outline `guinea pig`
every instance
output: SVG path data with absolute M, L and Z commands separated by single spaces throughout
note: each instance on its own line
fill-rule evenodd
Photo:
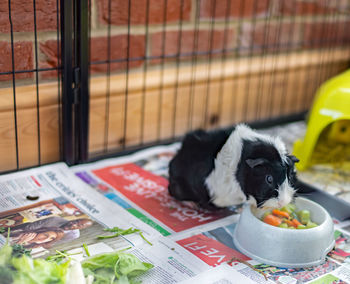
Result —
M 170 195 L 181 201 L 192 201 L 205 208 L 227 207 L 248 202 L 258 207 L 282 207 L 293 200 L 295 192 L 296 172 L 293 164 L 299 161 L 295 156 L 289 155 L 284 144 L 280 138 L 257 133 L 244 124 L 240 124 L 231 132 L 222 130 L 211 132 L 199 130 L 186 134 L 181 147 L 169 164 L 169 184 L 168 188 Z

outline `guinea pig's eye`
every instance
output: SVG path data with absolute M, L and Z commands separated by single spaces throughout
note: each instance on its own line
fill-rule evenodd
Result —
M 270 186 L 273 182 L 273 177 L 270 175 L 266 175 L 265 179 L 266 183 L 270 184 Z

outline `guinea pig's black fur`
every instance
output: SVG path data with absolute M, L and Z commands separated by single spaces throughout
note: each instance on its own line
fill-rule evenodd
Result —
M 206 208 L 217 207 L 224 207 L 241 204 L 248 200 L 259 207 L 281 207 L 291 202 L 295 192 L 294 185 L 296 178 L 294 163 L 298 161 L 294 156 L 288 155 L 284 144 L 279 138 L 257 133 L 244 124 L 239 124 L 233 132 L 224 131 L 206 132 L 202 130 L 198 130 L 185 135 L 181 148 L 169 164 L 169 193 L 178 200 L 193 201 Z

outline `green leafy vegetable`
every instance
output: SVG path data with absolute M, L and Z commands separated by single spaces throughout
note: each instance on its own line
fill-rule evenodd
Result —
M 8 237 L 6 244 L 0 250 L 0 283 L 28 284 L 47 283 L 63 284 L 69 282 L 73 283 L 71 280 L 78 284 L 85 283 L 84 275 L 92 279 L 94 284 L 119 284 L 136 283 L 132 278 L 151 269 L 153 265 L 149 263 L 141 262 L 136 256 L 124 252 L 124 250 L 110 253 L 106 253 L 87 258 L 81 264 L 69 259 L 70 254 L 65 251 L 56 251 L 56 255 L 50 256 L 45 259 L 33 259 L 30 255 L 30 251 L 19 245 L 10 246 Z M 105 230 L 121 234 L 139 233 L 142 237 L 140 230 L 130 228 L 126 230 L 122 230 L 118 228 L 114 228 Z M 89 254 L 86 245 L 82 244 L 88 256 Z
M 0 232 L 1 234 L 6 232 L 6 228 L 4 227 L 0 227 Z
M 82 265 L 85 276 L 91 275 L 95 278 L 93 283 L 97 284 L 108 283 L 132 283 L 132 278 L 141 274 L 154 267 L 149 263 L 142 262 L 135 256 L 131 254 L 118 251 L 116 252 L 106 253 L 97 255 L 89 258 L 83 261 Z
M 24 283 L 28 284 L 47 283 L 64 284 L 66 279 L 66 275 L 69 264 L 69 261 L 62 264 L 58 264 L 54 262 L 50 262 L 43 259 L 32 259 L 32 257 L 27 255 L 28 251 L 23 252 L 22 248 L 16 246 L 12 247 L 7 240 L 6 244 L 0 249 L 0 283 L 10 283 L 19 284 Z
M 12 283 L 13 281 L 13 273 L 10 268 L 9 268 L 5 266 L 0 266 L 0 283 Z
M 114 227 L 112 228 L 105 228 L 104 231 L 112 232 L 116 233 L 115 234 L 107 236 L 97 236 L 98 239 L 104 239 L 117 237 L 121 235 L 127 235 L 139 232 L 141 231 L 138 229 L 132 228 L 126 229 L 122 229 L 118 227 Z
M 10 228 L 8 228 L 8 234 L 7 239 L 5 244 L 0 250 L 0 266 L 4 266 L 8 263 L 12 256 L 12 250 L 13 250 L 9 243 Z
M 66 253 L 66 251 L 60 251 L 56 250 L 56 254 L 55 255 L 51 255 L 46 258 L 47 261 L 56 262 L 56 263 L 60 263 L 64 261 L 69 257 Z
M 12 258 L 12 265 L 16 270 L 13 277 L 14 281 L 13 282 L 14 284 L 25 283 L 31 284 L 42 283 L 60 283 L 64 284 L 66 279 L 66 275 L 68 270 L 69 265 L 69 261 L 64 263 L 60 264 L 54 262 L 50 262 L 43 259 L 38 258 L 33 260 L 32 258 L 25 255 L 21 255 L 23 256 L 19 258 Z
M 143 272 L 153 268 L 153 265 L 149 263 L 145 263 L 140 261 L 137 257 L 131 254 L 125 253 L 120 253 L 119 256 L 118 267 L 119 265 L 118 269 L 122 275 L 126 275 L 132 277 L 133 277 L 137 276 Z
M 122 229 L 118 227 L 115 227 L 111 228 L 105 228 L 104 231 L 106 231 L 115 233 L 116 234 L 105 236 L 97 236 L 98 239 L 105 239 L 117 237 L 121 235 L 127 235 L 135 233 L 138 233 L 142 239 L 144 239 L 148 244 L 152 245 L 152 243 L 147 240 L 142 233 L 140 229 L 132 228 L 133 227 L 126 229 Z
M 67 250 L 61 251 L 56 250 L 56 254 L 55 255 L 51 255 L 46 258 L 47 261 L 52 261 L 57 263 L 61 263 L 67 261 L 65 260 L 70 259 L 70 256 L 80 254 L 83 252 L 71 253 L 67 253 Z
M 12 252 L 12 256 L 15 257 L 19 257 L 23 255 L 25 255 L 30 256 L 31 254 L 31 249 L 28 249 L 24 248 L 21 244 L 13 244 L 12 247 L 13 251 Z
M 139 232 L 139 234 L 143 240 L 145 240 L 148 244 L 152 246 L 153 244 L 145 238 L 142 232 Z
M 87 245 L 86 245 L 84 242 L 83 247 L 87 256 L 90 257 L 91 256 L 88 249 Z
M 12 256 L 12 252 L 13 250 L 11 246 L 10 246 L 7 241 L 6 243 L 0 250 L 0 266 L 4 266 L 8 264 L 10 261 Z

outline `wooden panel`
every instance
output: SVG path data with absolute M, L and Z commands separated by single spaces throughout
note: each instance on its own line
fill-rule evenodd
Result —
M 37 113 L 36 109 L 23 109 L 18 111 L 17 116 L 18 150 L 19 168 L 29 167 L 38 163 L 38 146 L 37 125 L 36 121 Z M 47 163 L 57 161 L 59 158 L 59 143 L 57 106 L 45 106 L 40 108 L 40 129 L 41 163 Z M 13 112 L 8 111 L 6 112 L 0 112 L 0 137 L 0 153 L 1 157 L 0 164 L 0 171 L 3 171 L 16 169 L 16 150 L 14 121 Z
M 40 154 L 41 163 L 47 163 L 59 160 L 59 129 L 58 124 L 59 114 L 57 92 L 57 84 L 47 84 L 39 86 L 39 106 L 37 109 L 36 92 L 36 87 L 32 86 L 20 87 L 16 88 L 17 110 L 16 108 L 17 130 L 18 156 L 19 168 L 29 167 L 39 163 L 39 139 L 40 141 Z M 2 158 L 0 161 L 0 171 L 5 171 L 17 169 L 16 154 L 16 135 L 12 88 L 7 89 L 0 89 L 0 154 Z M 40 128 L 40 137 L 37 135 Z M 40 122 L 38 129 L 38 118 Z
M 142 142 L 149 142 L 181 135 L 193 128 L 212 128 L 228 126 L 239 121 L 250 121 L 290 114 L 308 109 L 311 103 L 310 99 L 321 82 L 347 68 L 347 63 L 338 63 L 325 66 L 327 71 L 320 74 L 319 66 L 311 66 L 303 69 L 283 70 L 275 74 L 267 73 L 251 75 L 250 77 L 242 76 L 235 78 L 227 78 L 223 81 L 217 80 L 212 80 L 207 91 L 208 86 L 207 82 L 197 83 L 192 89 L 190 85 L 168 86 L 160 94 L 159 90 L 147 90 L 145 97 L 144 120 L 144 134 L 141 133 L 141 120 L 143 93 L 139 92 L 129 93 L 127 108 L 126 133 L 124 138 L 124 110 L 120 111 L 120 106 L 125 106 L 125 96 L 112 96 L 110 100 L 110 108 L 108 145 L 112 150 L 122 146 L 124 139 L 127 146 L 136 145 Z M 103 137 L 105 121 L 104 114 L 105 98 L 93 99 L 90 110 L 91 112 L 90 131 L 94 131 L 89 140 L 90 153 L 99 152 L 103 149 Z M 173 105 L 176 93 L 176 111 Z M 221 99 L 219 95 L 219 90 L 223 90 Z
M 151 142 L 183 134 L 189 130 L 200 127 L 211 128 L 228 126 L 243 120 L 255 120 L 275 116 L 284 115 L 306 109 L 310 106 L 315 91 L 323 80 L 346 69 L 350 50 L 339 49 L 330 51 L 318 51 L 300 52 L 287 55 L 270 55 L 263 58 L 245 58 L 226 61 L 224 65 L 219 61 L 211 64 L 210 69 L 207 63 L 198 63 L 195 67 L 182 63 L 179 71 L 173 67 L 166 67 L 162 78 L 160 70 L 150 67 L 145 83 L 142 71 L 130 72 L 128 80 L 128 92 L 126 93 L 126 74 L 114 75 L 110 77 L 110 88 L 106 77 L 95 77 L 90 79 L 91 101 L 90 105 L 89 154 L 93 154 L 118 149 L 125 142 L 127 146 L 137 145 L 142 142 Z M 59 160 L 59 112 L 57 83 L 40 84 L 39 93 L 40 101 L 37 107 L 35 86 L 17 86 L 16 91 L 17 113 L 18 159 L 20 168 L 27 167 L 38 164 L 38 113 L 40 121 L 40 155 L 42 164 Z M 13 101 L 13 88 L 1 88 L 0 93 L 0 171 L 16 169 L 16 152 Z

